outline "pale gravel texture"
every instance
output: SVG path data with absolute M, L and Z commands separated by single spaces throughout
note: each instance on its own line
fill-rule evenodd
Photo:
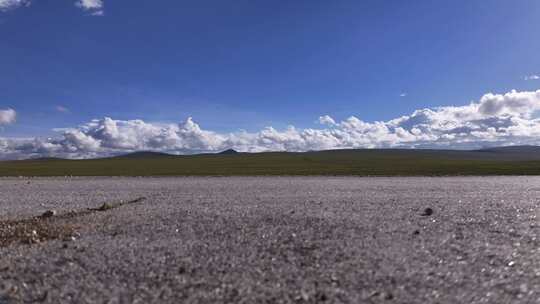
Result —
M 53 208 L 60 213 L 97 207 L 102 203 L 146 197 L 144 201 L 101 212 L 94 212 L 68 219 L 81 235 L 74 241 L 54 240 L 33 245 L 15 243 L 0 249 L 0 303 L 303 303 L 540 303 L 540 224 L 537 218 L 540 202 L 540 177 L 361 178 L 347 177 L 227 177 L 187 178 L 47 178 L 32 179 L 0 178 L 0 220 L 28 218 Z M 435 209 L 432 217 L 420 216 L 426 206 Z

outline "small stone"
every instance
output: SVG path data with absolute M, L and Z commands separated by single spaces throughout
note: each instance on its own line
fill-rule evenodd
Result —
M 380 296 L 381 293 L 378 291 L 374 291 L 372 292 L 368 295 L 368 299 L 369 298 Z
M 106 211 L 114 208 L 112 204 L 108 203 L 103 203 L 98 209 L 97 207 L 97 211 Z
M 433 209 L 428 207 L 427 209 L 426 207 L 421 215 L 424 216 L 431 216 L 434 212 L 434 210 Z
M 40 217 L 43 218 L 48 218 L 52 217 L 56 215 L 56 211 L 54 210 L 49 210 L 45 211 Z
M 418 230 L 414 230 L 413 235 L 419 235 L 420 233 L 420 231 Z

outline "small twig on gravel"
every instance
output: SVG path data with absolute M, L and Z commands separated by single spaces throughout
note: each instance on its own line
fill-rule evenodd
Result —
M 105 203 L 97 208 L 90 208 L 86 210 L 73 211 L 58 215 L 52 210 L 47 211 L 39 216 L 37 216 L 27 219 L 0 221 L 0 247 L 5 247 L 15 243 L 34 244 L 49 240 L 58 239 L 71 239 L 76 236 L 75 226 L 71 220 L 76 217 L 85 216 L 93 212 L 107 211 L 125 205 L 140 202 L 146 199 L 145 197 L 141 197 L 127 201 L 123 201 L 115 203 Z
M 135 199 L 127 201 L 122 201 L 115 203 L 111 203 L 107 202 L 103 203 L 100 207 L 94 208 L 88 208 L 89 211 L 105 211 L 120 207 L 121 206 L 140 202 L 146 199 L 146 197 L 140 197 Z

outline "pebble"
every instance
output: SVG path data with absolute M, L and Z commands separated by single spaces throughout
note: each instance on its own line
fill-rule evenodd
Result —
M 52 217 L 56 215 L 56 211 L 54 210 L 49 210 L 45 211 L 40 217 L 43 218 L 48 218 Z
M 426 207 L 421 215 L 424 216 L 431 216 L 434 212 L 434 210 L 433 209 L 428 207 L 427 209 Z
M 70 236 L 63 239 L 63 240 L 67 242 L 70 241 L 75 241 L 77 240 L 75 236 Z

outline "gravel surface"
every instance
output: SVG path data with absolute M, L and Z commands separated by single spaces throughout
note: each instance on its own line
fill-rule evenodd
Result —
M 540 203 L 540 177 L 364 178 L 334 177 L 209 177 L 205 178 L 0 178 L 0 303 L 338 303 L 540 303 L 540 224 L 537 217 Z

